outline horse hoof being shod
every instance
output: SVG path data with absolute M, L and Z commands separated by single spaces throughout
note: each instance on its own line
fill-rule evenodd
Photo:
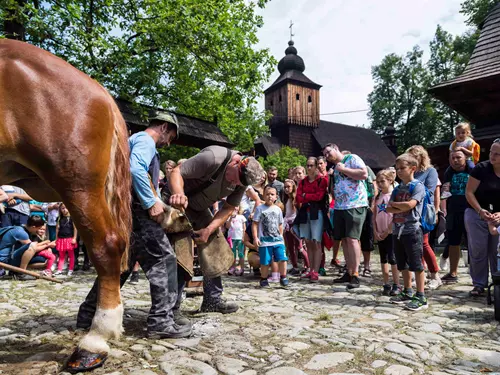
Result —
M 121 335 L 123 308 L 120 295 L 120 274 L 127 266 L 129 239 L 131 231 L 131 179 L 127 127 L 114 100 L 102 86 L 63 60 L 37 47 L 21 42 L 10 40 L 0 40 L 0 184 L 10 184 L 23 188 L 31 196 L 40 201 L 62 201 L 68 208 L 79 233 L 84 241 L 99 278 L 98 304 L 90 330 L 82 339 L 68 361 L 67 370 L 71 372 L 87 371 L 100 366 L 106 361 L 109 352 L 108 339 L 117 338 Z

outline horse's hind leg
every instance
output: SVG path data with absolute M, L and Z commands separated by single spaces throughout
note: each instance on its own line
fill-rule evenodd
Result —
M 68 369 L 75 370 L 83 368 L 88 369 L 102 365 L 109 352 L 109 347 L 106 341 L 112 338 L 118 338 L 123 330 L 122 326 L 123 310 L 120 295 L 120 273 L 121 259 L 125 245 L 119 240 L 117 228 L 113 228 L 113 221 L 103 192 L 92 192 L 88 191 L 76 193 L 68 203 L 68 208 L 87 247 L 91 259 L 97 271 L 99 282 L 97 307 L 90 330 L 79 343 L 78 350 L 73 353 L 68 362 Z

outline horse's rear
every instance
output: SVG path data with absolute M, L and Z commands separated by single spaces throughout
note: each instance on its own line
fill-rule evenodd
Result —
M 100 280 L 99 303 L 90 333 L 80 342 L 80 348 L 96 353 L 107 353 L 109 349 L 104 339 L 118 336 L 121 332 L 122 310 L 119 288 L 120 269 L 127 266 L 126 250 L 128 246 L 131 228 L 130 195 L 131 184 L 127 128 L 113 98 L 97 83 L 64 61 L 47 52 L 26 43 L 8 40 L 0 40 L 0 184 L 12 184 L 23 188 L 33 197 L 42 201 L 62 200 L 69 209 L 79 232 L 86 244 Z

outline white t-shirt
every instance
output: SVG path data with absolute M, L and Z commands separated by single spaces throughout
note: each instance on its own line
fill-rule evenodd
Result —
M 228 235 L 234 240 L 242 240 L 243 238 L 244 228 L 244 224 L 247 221 L 243 215 L 236 215 L 231 221 L 231 226 L 230 226 Z
M 257 207 L 254 216 L 253 221 L 258 223 L 258 236 L 261 243 L 260 247 L 271 246 L 285 243 L 280 232 L 279 228 L 283 223 L 283 215 L 281 209 L 276 205 L 269 206 L 262 204 Z
M 248 197 L 247 193 L 249 190 L 253 190 L 253 187 L 249 185 L 245 191 L 245 193 L 242 198 L 240 204 L 240 208 L 244 209 L 242 210 L 245 211 L 250 210 L 252 200 Z M 252 208 L 253 210 L 253 207 Z

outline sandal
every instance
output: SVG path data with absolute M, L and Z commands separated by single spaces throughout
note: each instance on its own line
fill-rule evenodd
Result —
M 478 297 L 483 296 L 484 292 L 484 289 L 476 286 L 468 294 L 472 297 Z
M 364 277 L 371 278 L 372 276 L 372 271 L 369 269 L 364 269 L 362 275 Z

